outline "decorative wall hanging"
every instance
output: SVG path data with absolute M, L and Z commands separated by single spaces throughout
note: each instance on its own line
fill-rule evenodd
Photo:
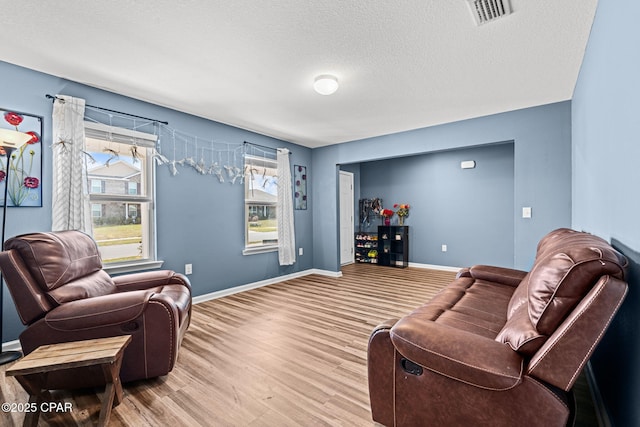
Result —
M 99 123 L 153 134 L 158 137 L 153 156 L 157 165 L 167 167 L 171 176 L 177 176 L 182 168 L 190 168 L 202 175 L 212 175 L 219 183 L 244 184 L 244 171 L 243 158 L 245 151 L 243 144 L 237 143 L 232 143 L 190 134 L 170 127 L 167 122 L 162 122 L 98 107 L 87 106 L 84 121 Z
M 13 153 L 9 160 L 3 150 L 0 154 L 0 199 L 4 193 L 5 185 L 7 185 L 7 206 L 42 207 L 42 145 L 43 117 L 7 109 L 0 109 L 0 127 L 30 134 L 33 138 Z M 11 168 L 8 182 L 4 179 L 7 175 L 7 167 Z
M 294 206 L 296 210 L 307 210 L 307 177 L 306 166 L 294 165 Z
M 198 173 L 202 175 L 212 175 L 221 183 L 244 184 L 245 173 L 244 168 L 244 160 L 245 148 L 243 144 L 235 143 L 229 143 L 201 137 L 182 132 L 164 125 L 159 125 L 159 143 L 157 149 L 156 161 L 158 165 L 167 165 L 172 176 L 178 175 L 179 167 L 191 167 Z
M 359 199 L 359 231 L 364 231 L 369 228 L 374 220 L 380 216 L 382 209 L 382 198 L 374 198 L 372 199 Z
M 87 104 L 83 119 L 86 122 L 103 124 L 115 127 L 132 130 L 155 135 L 157 139 L 153 153 L 153 157 L 157 165 L 167 167 L 171 176 L 177 176 L 182 168 L 190 168 L 202 175 L 210 175 L 221 183 L 237 184 L 244 185 L 245 178 L 250 179 L 252 171 L 245 166 L 245 156 L 265 156 L 267 152 L 273 158 L 276 148 L 264 146 L 247 142 L 241 143 L 232 143 L 219 140 L 213 137 L 198 136 L 178 130 L 169 126 L 167 122 Z M 306 184 L 304 190 L 304 200 L 301 209 L 306 209 Z M 46 94 L 47 98 L 55 100 L 60 97 Z M 105 165 L 115 158 L 115 153 L 113 158 L 108 159 Z M 91 163 L 96 161 L 88 156 Z

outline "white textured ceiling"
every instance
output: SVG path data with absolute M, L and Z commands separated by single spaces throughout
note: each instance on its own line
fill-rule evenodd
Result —
M 465 0 L 203 0 L 16 1 L 0 0 L 5 18 L 0 26 L 0 60 L 26 67 L 310 147 L 333 144 L 571 99 L 598 0 L 510 0 L 514 14 L 479 27 L 474 23 Z M 311 88 L 315 75 L 329 73 L 337 75 L 341 88 L 332 96 L 317 95 Z

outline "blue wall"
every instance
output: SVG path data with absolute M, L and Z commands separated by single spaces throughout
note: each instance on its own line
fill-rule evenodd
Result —
M 213 176 L 202 176 L 190 167 L 181 168 L 178 175 L 172 177 L 167 166 L 157 166 L 157 206 L 158 258 L 165 261 L 163 268 L 183 272 L 185 263 L 193 263 L 193 275 L 189 276 L 196 296 L 227 288 L 312 268 L 313 253 L 312 236 L 312 218 L 313 196 L 309 199 L 309 209 L 294 211 L 297 245 L 305 250 L 294 266 L 278 267 L 277 252 L 243 256 L 244 234 L 244 198 L 243 187 L 237 184 L 221 183 Z M 89 104 L 167 121 L 171 127 L 189 134 L 234 144 L 240 144 L 247 141 L 271 147 L 287 147 L 292 151 L 291 164 L 306 165 L 309 177 L 313 179 L 311 163 L 311 149 L 140 101 L 49 75 L 8 64 L 0 61 L 0 107 L 44 116 L 43 208 L 8 208 L 6 237 L 23 233 L 51 230 L 51 122 L 52 102 L 45 98 L 45 94 L 63 94 L 84 98 Z M 5 287 L 4 312 L 4 341 L 16 339 L 23 327 Z
M 409 246 L 410 262 L 461 267 L 476 264 L 485 264 L 512 267 L 514 262 L 514 148 L 513 143 L 506 143 L 363 163 L 360 168 L 360 196 L 364 198 L 382 197 L 385 208 L 392 208 L 394 203 L 409 203 L 411 208 L 405 224 L 410 226 Z M 473 160 L 477 163 L 474 169 L 461 169 L 460 161 Z M 447 252 L 441 252 L 441 244 L 447 244 Z M 398 221 L 395 215 L 392 222 Z
M 313 242 L 314 248 L 314 267 L 328 270 L 339 271 L 336 178 L 336 167 L 342 164 L 359 163 L 396 157 L 410 156 L 440 151 L 513 141 L 514 153 L 514 187 L 512 216 L 514 227 L 514 253 L 513 268 L 528 269 L 533 261 L 537 244 L 542 236 L 554 228 L 571 226 L 571 106 L 569 101 L 520 110 L 400 133 L 314 149 L 312 159 L 314 178 L 311 183 L 314 202 Z M 533 216 L 530 220 L 521 218 L 521 209 L 525 206 L 533 207 Z M 490 249 L 501 242 L 497 238 L 487 244 Z M 421 213 L 417 210 L 412 215 L 413 222 Z
M 640 30 L 636 21 L 640 15 L 640 3 L 636 0 L 601 0 L 598 5 L 593 26 L 572 103 L 573 163 L 573 206 L 572 223 L 574 228 L 583 229 L 611 240 L 630 260 L 629 293 L 619 313 L 592 359 L 592 366 L 613 424 L 619 426 L 640 425 L 640 331 L 640 199 L 637 195 L 640 182 L 640 168 L 637 163 L 640 155 Z
M 191 277 L 195 295 L 202 294 L 310 268 L 339 271 L 337 208 L 337 171 L 341 164 L 353 164 L 358 173 L 358 163 L 401 157 L 410 162 L 411 156 L 504 143 L 513 143 L 513 205 L 509 222 L 513 222 L 513 267 L 526 269 L 531 265 L 538 240 L 552 228 L 570 225 L 571 211 L 571 104 L 565 102 L 515 111 L 422 129 L 314 149 L 298 146 L 56 77 L 0 62 L 2 107 L 45 116 L 44 146 L 51 146 L 51 103 L 43 95 L 60 93 L 83 98 L 90 104 L 169 121 L 171 127 L 188 133 L 231 143 L 240 143 L 245 140 L 268 146 L 287 146 L 293 151 L 292 164 L 307 165 L 310 179 L 309 210 L 295 212 L 297 246 L 304 248 L 304 254 L 293 267 L 279 268 L 276 253 L 242 256 L 243 237 L 242 188 L 218 183 L 214 177 L 201 176 L 189 168 L 181 169 L 179 175 L 172 177 L 166 167 L 159 167 L 157 176 L 158 226 L 158 256 L 166 261 L 164 267 L 181 271 L 185 263 L 193 263 L 194 273 Z M 51 228 L 51 150 L 46 148 L 44 157 L 43 208 L 10 208 L 7 236 Z M 8 297 L 5 301 L 5 340 L 15 339 L 22 327 Z M 521 219 L 521 206 L 533 206 L 533 219 Z M 467 257 L 441 261 L 450 264 L 466 263 Z M 488 247 L 502 245 L 501 238 L 482 243 Z M 419 219 L 420 209 L 412 211 L 411 222 Z M 446 239 L 462 241 L 461 233 Z

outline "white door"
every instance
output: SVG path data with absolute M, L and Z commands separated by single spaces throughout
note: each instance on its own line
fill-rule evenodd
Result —
M 340 223 L 340 261 L 342 265 L 354 262 L 354 194 L 353 185 L 354 175 L 349 172 L 339 171 L 339 183 Z

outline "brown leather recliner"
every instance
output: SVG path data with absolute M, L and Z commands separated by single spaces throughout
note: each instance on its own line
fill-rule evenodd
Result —
M 461 270 L 456 279 L 426 304 L 399 320 L 391 320 L 376 328 L 370 338 L 368 352 L 368 375 L 373 420 L 388 426 L 565 426 L 571 418 L 573 408 L 570 391 L 628 292 L 624 278 L 628 261 L 605 241 L 592 235 L 567 229 L 558 229 L 548 234 L 539 243 L 535 262 L 530 272 L 487 266 L 476 266 Z
M 120 377 L 123 382 L 165 375 L 173 369 L 182 339 L 190 323 L 191 307 L 191 290 L 188 278 L 168 270 L 147 272 L 111 277 L 102 269 L 101 259 L 96 243 L 90 236 L 78 231 L 55 232 L 26 234 L 9 239 L 5 242 L 5 251 L 0 253 L 0 266 L 21 320 L 27 327 L 19 336 L 24 354 L 28 354 L 41 345 L 130 334 L 132 339 L 124 354 Z M 64 371 L 49 374 L 49 389 L 94 386 L 104 383 L 103 374 L 96 369 L 88 369 L 82 375 L 70 375 Z

